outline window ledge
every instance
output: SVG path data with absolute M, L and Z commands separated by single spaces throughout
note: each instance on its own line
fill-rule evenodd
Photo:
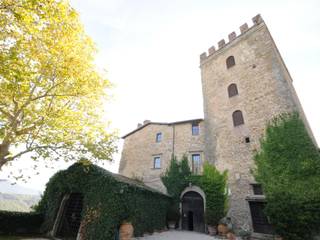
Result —
M 246 197 L 246 200 L 249 201 L 258 201 L 265 202 L 266 200 L 266 199 L 265 195 L 250 195 Z

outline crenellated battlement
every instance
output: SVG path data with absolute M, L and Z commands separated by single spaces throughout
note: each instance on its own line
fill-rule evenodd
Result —
M 260 14 L 259 14 L 252 18 L 253 25 L 249 28 L 247 23 L 244 23 L 244 24 L 240 26 L 240 34 L 241 35 L 237 36 L 236 32 L 231 32 L 228 36 L 228 40 L 230 40 L 226 43 L 225 39 L 220 40 L 218 43 L 218 49 L 215 48 L 215 46 L 211 46 L 208 50 L 208 55 L 207 52 L 203 52 L 200 56 L 200 62 L 202 62 L 208 58 L 210 56 L 214 54 L 224 47 L 229 44 L 240 36 L 245 33 L 250 29 L 258 25 L 263 22 L 263 20 Z

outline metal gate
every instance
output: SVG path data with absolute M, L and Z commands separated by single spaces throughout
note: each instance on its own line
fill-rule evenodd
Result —
M 205 231 L 204 216 L 204 203 L 203 199 L 200 194 L 197 193 L 197 192 L 191 191 L 183 195 L 182 200 L 182 229 L 192 231 L 203 232 Z
M 60 222 L 57 234 L 57 236 L 62 238 L 65 239 L 72 240 L 77 238 L 77 233 L 78 233 L 81 221 L 81 214 L 83 206 L 83 198 L 82 194 L 78 193 L 72 193 L 67 201 L 65 206 L 63 210 L 63 214 Z

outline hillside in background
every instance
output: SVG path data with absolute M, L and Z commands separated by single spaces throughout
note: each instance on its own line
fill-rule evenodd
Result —
M 4 179 L 0 179 L 0 210 L 15 211 L 19 211 L 26 212 L 31 211 L 31 206 L 37 204 L 40 199 L 40 192 L 36 190 L 23 187 L 16 184 L 12 185 L 9 181 Z
M 28 195 L 16 194 L 12 194 L 0 193 L 0 210 L 13 211 L 26 212 L 31 211 L 31 206 L 33 206 L 38 203 L 40 199 L 40 195 Z

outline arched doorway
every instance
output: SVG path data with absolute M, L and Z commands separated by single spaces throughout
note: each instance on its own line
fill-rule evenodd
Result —
M 194 191 L 190 191 L 185 193 L 182 197 L 182 229 L 185 230 L 201 232 L 205 232 L 204 211 L 204 200 L 200 194 Z

